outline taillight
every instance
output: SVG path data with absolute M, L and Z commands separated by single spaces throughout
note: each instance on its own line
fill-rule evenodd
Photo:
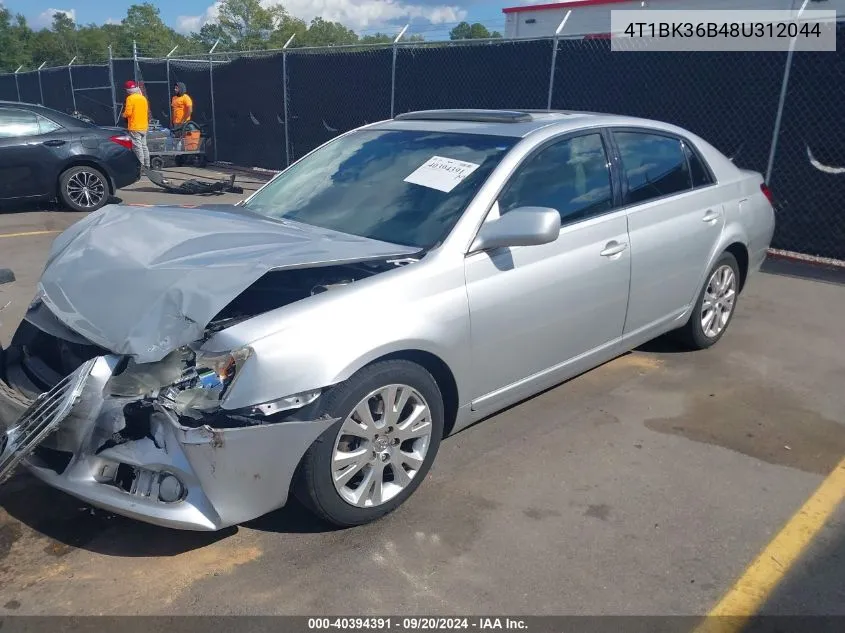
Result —
M 110 137 L 111 141 L 116 143 L 128 149 L 132 149 L 132 142 L 131 138 L 127 135 L 118 135 Z
M 774 206 L 774 202 L 773 195 L 771 191 L 765 183 L 761 183 L 760 188 L 762 192 L 766 197 L 771 205 Z

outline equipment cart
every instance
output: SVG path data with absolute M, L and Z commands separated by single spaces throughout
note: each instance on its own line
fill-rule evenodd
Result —
M 156 170 L 171 166 L 184 166 L 188 165 L 202 167 L 208 163 L 208 153 L 211 149 L 212 139 L 206 135 L 204 127 L 190 120 L 178 130 L 173 131 L 159 127 L 151 127 L 147 140 L 150 156 L 150 163 L 151 169 Z

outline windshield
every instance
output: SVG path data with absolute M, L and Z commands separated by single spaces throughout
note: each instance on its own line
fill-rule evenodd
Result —
M 486 178 L 515 142 L 513 138 L 442 132 L 361 130 L 335 140 L 289 168 L 255 195 L 244 207 L 256 213 L 276 219 L 288 219 L 337 231 L 407 246 L 430 248 L 438 244 L 446 237 Z

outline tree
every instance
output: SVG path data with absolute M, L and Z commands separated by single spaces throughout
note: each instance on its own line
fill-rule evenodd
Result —
M 22 65 L 31 65 L 31 57 L 28 40 L 32 32 L 26 25 L 25 19 L 20 15 L 13 17 L 8 9 L 0 5 L 0 72 L 12 72 Z
M 360 42 L 363 44 L 383 44 L 392 43 L 396 36 L 391 36 L 387 34 L 379 32 L 371 35 L 366 35 L 360 38 Z
M 158 7 L 146 2 L 132 5 L 128 8 L 126 17 L 122 21 L 123 31 L 122 36 L 118 44 L 120 50 L 116 52 L 121 55 L 132 54 L 132 41 L 136 42 L 139 55 L 151 57 L 165 56 L 179 40 L 176 33 L 162 21 Z
M 268 41 L 268 48 L 273 49 L 280 49 L 285 45 L 292 35 L 295 36 L 292 45 L 293 47 L 304 40 L 307 29 L 306 23 L 302 20 L 285 14 L 278 22 L 275 29 L 270 35 Z
M 258 50 L 266 48 L 267 42 L 271 33 L 289 16 L 281 4 L 268 8 L 263 7 L 259 0 L 222 0 L 219 6 L 218 22 L 222 32 L 235 48 L 241 50 Z
M 498 31 L 490 32 L 482 23 L 474 23 L 470 25 L 467 21 L 463 21 L 453 28 L 450 32 L 450 40 L 478 39 L 499 38 L 503 36 Z
M 64 12 L 56 12 L 53 17 L 52 30 L 55 34 L 56 45 L 64 59 L 69 60 L 79 54 L 77 27 L 73 19 Z
M 358 35 L 352 30 L 337 22 L 329 22 L 320 17 L 315 17 L 311 22 L 300 44 L 310 46 L 323 46 L 356 44 L 359 40 Z
M 191 33 L 190 40 L 203 52 L 207 52 L 219 41 L 218 46 L 216 50 L 225 51 L 233 50 L 233 43 L 220 24 L 216 23 L 208 22 L 201 27 L 199 33 Z

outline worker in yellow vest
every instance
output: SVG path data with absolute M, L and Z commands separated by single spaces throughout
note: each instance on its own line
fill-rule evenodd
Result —
M 132 140 L 133 150 L 144 168 L 150 168 L 150 156 L 147 141 L 147 136 L 149 129 L 149 105 L 147 99 L 142 93 L 135 81 L 130 80 L 125 83 L 127 95 L 124 107 L 123 117 L 127 120 L 127 129 Z

